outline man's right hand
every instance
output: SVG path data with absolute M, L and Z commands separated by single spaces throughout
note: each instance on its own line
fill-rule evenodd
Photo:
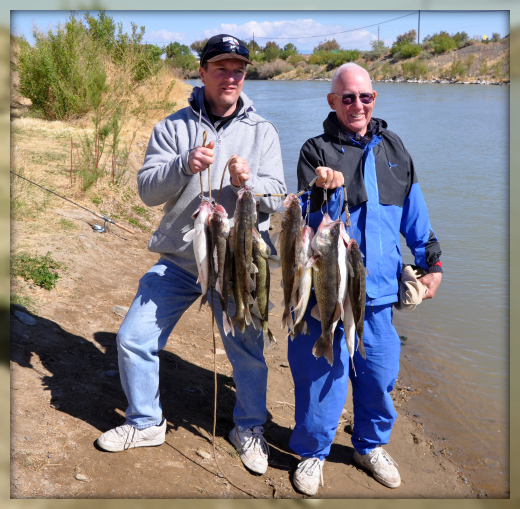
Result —
M 338 171 L 333 170 L 327 167 L 318 167 L 315 171 L 318 178 L 315 184 L 318 187 L 329 189 L 334 189 L 340 187 L 344 184 L 344 178 L 342 173 Z
M 214 143 L 215 142 L 211 141 L 206 148 L 200 146 L 196 147 L 190 151 L 188 159 L 189 165 L 191 170 L 194 174 L 199 173 L 207 169 L 214 161 L 214 155 L 213 151 Z

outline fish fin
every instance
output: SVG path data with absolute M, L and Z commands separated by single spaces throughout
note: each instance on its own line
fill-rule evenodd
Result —
M 305 266 L 305 268 L 314 268 L 314 270 L 318 271 L 318 268 L 315 267 L 315 264 L 318 259 L 321 255 L 317 254 L 317 255 L 312 256 L 308 261 Z
M 317 304 L 312 308 L 311 312 L 311 316 L 316 319 L 316 320 L 321 321 L 321 317 L 318 304 Z
M 244 311 L 245 318 L 245 322 L 247 326 L 251 325 L 251 323 L 253 323 L 252 317 L 250 311 L 249 306 L 245 306 Z
M 271 268 L 276 269 L 280 267 L 281 265 L 281 261 L 279 257 L 275 255 L 269 255 L 268 259 L 268 263 L 270 267 Z
M 363 341 L 362 339 L 358 337 L 357 349 L 358 349 L 362 357 L 366 360 L 366 355 L 364 346 Z
M 229 335 L 232 331 L 233 330 L 232 323 L 230 327 L 230 325 L 229 316 L 226 311 L 223 311 L 223 328 L 226 335 Z M 234 336 L 234 330 L 232 335 Z
M 262 316 L 258 307 L 257 301 L 253 299 L 251 310 L 251 313 L 261 319 L 262 317 Z
M 237 311 L 237 315 L 236 313 L 231 320 L 232 320 L 232 324 L 236 327 L 243 333 L 245 332 L 246 326 L 244 318 L 244 316 L 240 316 Z
M 302 324 L 303 324 L 301 331 L 301 334 L 308 335 L 310 335 L 310 330 L 309 330 L 307 322 L 304 320 L 303 320 L 299 323 Z
M 252 262 L 251 261 L 250 268 L 250 273 L 254 273 L 255 274 L 259 272 L 257 266 Z
M 194 223 L 190 223 L 186 225 L 179 231 L 182 233 L 186 234 L 192 230 L 194 229 Z
M 252 292 L 256 290 L 256 284 L 254 280 L 254 279 L 250 278 L 252 277 L 248 275 L 248 286 L 249 292 Z
M 333 317 L 333 323 L 337 322 L 340 318 L 343 312 L 343 306 L 338 302 L 336 302 L 336 306 Z
M 280 288 L 283 289 L 284 288 L 283 283 L 283 277 L 280 281 Z
M 207 301 L 207 294 L 203 294 L 200 301 L 199 311 L 199 313 L 201 309 L 203 304 L 205 304 Z
M 268 301 L 268 311 L 271 311 L 275 306 L 275 304 L 274 304 L 270 301 Z
M 186 242 L 192 242 L 195 233 L 195 229 L 190 229 L 183 237 L 183 241 Z M 181 231 L 182 233 L 182 230 Z
M 344 303 L 339 301 L 338 302 L 339 306 L 340 304 L 341 310 L 340 317 L 343 323 L 344 321 Z
M 274 343 L 277 344 L 277 340 L 276 339 L 269 328 L 268 327 L 267 332 L 268 336 L 270 341 L 270 343 Z
M 313 355 L 317 358 L 323 357 L 324 356 L 328 363 L 332 366 L 333 364 L 333 353 L 332 340 L 323 335 L 323 333 L 316 342 L 312 350 Z
M 347 269 L 349 276 L 353 278 L 354 276 L 354 271 L 351 263 L 348 259 L 347 261 Z
M 286 307 L 283 314 L 282 319 L 282 328 L 283 328 L 287 327 L 290 331 L 294 331 L 294 326 L 292 314 L 290 310 L 290 308 Z
M 276 248 L 279 243 L 281 231 L 279 231 L 275 233 L 271 236 L 271 241 Z
M 252 321 L 253 327 L 257 330 L 262 330 L 262 324 L 260 319 L 256 314 L 252 313 L 251 314 Z

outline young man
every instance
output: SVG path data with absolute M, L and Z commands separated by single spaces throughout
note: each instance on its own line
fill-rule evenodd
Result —
M 233 156 L 219 201 L 232 220 L 239 188 L 245 183 L 259 193 L 286 193 L 279 140 L 275 127 L 255 113 L 252 102 L 242 91 L 250 54 L 243 42 L 226 34 L 211 37 L 202 52 L 199 71 L 204 86 L 194 88 L 187 107 L 168 117 L 156 125 L 151 136 L 143 165 L 137 174 L 140 198 L 149 206 L 163 205 L 164 215 L 149 244 L 149 250 L 160 254 L 159 261 L 142 278 L 135 298 L 117 336 L 121 382 L 128 401 L 125 424 L 103 434 L 98 439 L 99 446 L 108 451 L 119 451 L 134 447 L 161 445 L 164 441 L 166 425 L 159 399 L 159 360 L 157 354 L 164 346 L 175 325 L 185 311 L 202 294 L 192 244 L 183 241 L 182 228 L 193 221 L 191 216 L 200 203 L 200 174 L 211 165 L 212 196 L 217 196 L 226 162 Z M 230 440 L 237 449 L 245 466 L 255 473 L 262 474 L 266 471 L 268 447 L 263 435 L 262 425 L 267 419 L 266 403 L 267 369 L 263 354 L 262 332 L 249 326 L 243 334 L 236 328 L 234 337 L 224 333 L 220 303 L 215 299 L 215 317 L 232 369 L 236 386 L 235 427 L 230 434 Z M 259 230 L 268 240 L 269 214 L 279 209 L 279 200 L 260 199 Z M 208 196 L 208 179 L 206 171 L 202 176 L 204 194 Z M 202 147 L 204 130 L 208 133 L 206 148 Z M 229 303 L 230 316 L 234 315 L 234 303 Z
M 317 174 L 316 187 L 327 188 L 328 210 L 333 220 L 339 216 L 343 199 L 342 184 L 346 184 L 351 227 L 347 230 L 360 246 L 366 267 L 366 301 L 363 339 L 366 361 L 357 350 L 353 359 L 356 371 L 353 375 L 342 322 L 338 322 L 333 341 L 333 366 L 323 357 L 316 359 L 312 353 L 313 346 L 321 332 L 321 324 L 309 314 L 317 300 L 312 294 L 305 317 L 310 333 L 289 341 L 288 356 L 295 385 L 295 427 L 288 445 L 303 458 L 293 477 L 295 487 L 304 494 L 313 495 L 318 491 L 324 460 L 329 453 L 346 399 L 349 377 L 352 383 L 354 412 L 354 426 L 352 440 L 355 462 L 372 473 L 379 482 L 391 488 L 399 487 L 401 481 L 395 462 L 381 446 L 388 443 L 396 415 L 391 395 L 399 370 L 400 340 L 392 324 L 392 304 L 398 300 L 398 277 L 401 271 L 400 232 L 404 236 L 415 257 L 415 263 L 429 273 L 419 280 L 425 287 L 425 298 L 433 298 L 442 276 L 439 244 L 430 224 L 428 213 L 411 158 L 398 136 L 386 129 L 388 123 L 372 116 L 377 94 L 372 88 L 369 75 L 361 66 L 350 63 L 342 66 L 335 72 L 327 99 L 332 111 L 324 122 L 324 133 L 307 141 L 301 149 L 297 172 L 299 189 L 304 189 Z M 316 232 L 323 215 L 323 191 L 313 188 L 311 192 L 310 224 Z

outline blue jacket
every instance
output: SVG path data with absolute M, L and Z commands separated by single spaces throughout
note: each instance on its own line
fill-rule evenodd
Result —
M 432 267 L 440 260 L 441 252 L 439 243 L 431 226 L 427 209 L 411 158 L 399 137 L 388 130 L 385 120 L 372 118 L 365 137 L 349 135 L 340 129 L 335 113 L 331 112 L 324 123 L 324 134 L 307 140 L 301 149 L 297 172 L 299 189 L 305 189 L 315 176 L 315 167 L 326 166 L 343 173 L 345 181 L 350 222 L 347 231 L 358 242 L 367 267 L 367 305 L 382 305 L 398 301 L 398 281 L 402 266 L 402 258 L 400 250 L 400 233 L 404 236 L 407 244 L 415 258 L 416 265 L 430 272 L 438 270 Z M 344 197 L 342 188 L 327 191 L 313 186 L 310 192 L 302 196 L 302 207 L 304 214 L 309 213 L 309 223 L 316 232 L 328 204 L 328 212 L 332 219 L 337 219 L 343 210 Z M 367 208 L 372 218 L 367 227 Z M 342 220 L 346 221 L 346 213 L 342 212 Z

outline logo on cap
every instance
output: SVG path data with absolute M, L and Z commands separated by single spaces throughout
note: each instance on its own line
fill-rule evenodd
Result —
M 235 45 L 238 45 L 238 41 L 235 38 L 231 37 L 223 37 L 223 42 L 229 42 Z

